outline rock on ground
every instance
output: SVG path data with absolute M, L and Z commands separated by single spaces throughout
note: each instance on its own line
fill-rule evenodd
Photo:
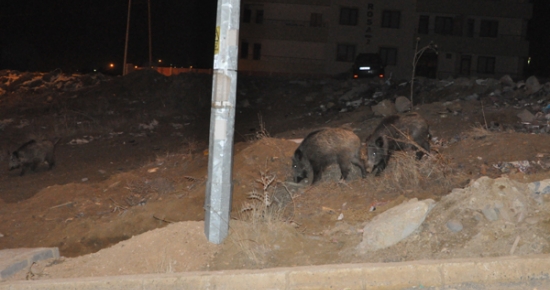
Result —
M 391 101 L 386 99 L 387 100 L 382 101 L 376 105 L 371 107 L 373 112 L 374 112 L 375 116 L 384 116 L 382 117 L 393 115 L 397 113 L 395 106 Z
M 430 199 L 419 201 L 416 198 L 386 211 L 376 217 L 363 228 L 363 240 L 356 248 L 361 252 L 366 252 L 386 248 L 395 244 L 407 237 L 417 229 L 422 224 L 430 210 L 433 208 L 435 201 Z

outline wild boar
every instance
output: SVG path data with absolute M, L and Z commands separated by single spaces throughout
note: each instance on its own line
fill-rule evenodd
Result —
M 424 153 L 430 151 L 430 141 L 429 125 L 423 117 L 416 113 L 408 113 L 404 115 L 394 115 L 384 118 L 371 135 L 366 139 L 367 153 L 367 172 L 373 172 L 377 175 L 384 170 L 393 151 L 404 150 L 417 150 L 417 158 L 420 159 Z M 424 151 L 418 149 L 416 145 L 422 147 Z
M 364 164 L 360 154 L 361 148 L 361 142 L 359 137 L 351 131 L 340 128 L 324 128 L 309 133 L 296 150 L 292 160 L 293 173 L 295 182 L 299 182 L 305 178 L 309 179 L 312 185 L 321 180 L 323 171 L 330 165 L 337 163 L 339 165 L 343 179 L 347 179 L 348 175 L 352 168 L 352 164 L 360 168 L 363 178 L 367 176 Z
M 18 168 L 22 168 L 20 176 L 23 176 L 29 168 L 34 171 L 35 171 L 38 165 L 42 163 L 47 162 L 50 170 L 55 166 L 55 158 L 54 154 L 55 146 L 60 139 L 57 138 L 53 140 L 43 140 L 41 141 L 31 140 L 20 146 L 18 149 L 11 153 L 8 152 L 9 156 L 9 171 Z

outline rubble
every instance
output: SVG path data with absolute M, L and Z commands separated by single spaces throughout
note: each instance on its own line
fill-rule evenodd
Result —
M 374 106 L 372 106 L 372 112 L 373 110 L 375 116 L 384 116 L 382 117 L 393 115 L 397 113 L 395 106 L 391 101 L 386 99 Z
M 515 86 L 515 84 L 510 75 L 505 75 L 501 77 L 499 81 L 502 86 L 505 87 L 509 87 L 511 88 Z
M 402 96 L 400 96 L 396 98 L 395 103 L 395 107 L 398 113 L 401 113 L 409 111 L 411 108 L 411 104 L 410 100 L 406 97 Z
M 529 94 L 534 94 L 538 92 L 541 88 L 541 86 L 538 80 L 535 76 L 530 76 L 530 77 L 526 79 L 525 84 L 526 90 L 528 93 Z
M 13 70 L 2 70 L 0 73 L 0 96 L 7 93 L 25 93 L 30 92 L 34 93 L 55 92 L 62 92 L 75 91 L 87 87 L 95 86 L 110 79 L 110 78 L 100 73 L 90 74 L 65 74 L 60 71 L 62 70 L 55 70 L 47 73 L 37 72 L 21 72 Z
M 519 132 L 534 133 L 550 133 L 550 82 L 540 82 L 538 78 L 534 76 L 516 82 L 507 74 L 498 79 L 488 78 L 483 79 L 462 77 L 441 80 L 418 77 L 415 81 L 415 93 L 413 97 L 414 105 L 438 102 L 443 103 L 444 108 L 439 113 L 441 118 L 445 118 L 450 114 L 457 115 L 463 113 L 462 102 L 481 102 L 484 108 L 491 107 L 496 109 L 511 107 L 518 110 L 516 114 L 521 122 L 510 124 L 490 124 L 487 129 L 495 129 L 502 130 L 504 125 Z M 377 116 L 386 116 L 398 113 L 404 113 L 411 109 L 409 94 L 409 82 L 388 80 L 384 82 L 368 81 L 362 83 L 352 82 L 333 82 L 324 80 L 318 81 L 322 88 L 323 100 L 314 93 L 310 92 L 302 102 L 309 104 L 315 104 L 313 111 L 307 115 L 311 116 L 313 112 L 320 115 L 336 114 L 344 114 L 362 107 L 367 107 Z M 310 81 L 310 87 L 315 87 L 315 81 Z
M 65 74 L 59 70 L 43 73 L 33 73 L 4 70 L 0 72 L 0 102 L 13 101 L 6 96 L 17 93 L 40 96 L 22 104 L 22 110 L 45 103 L 57 108 L 68 100 L 76 99 L 82 108 L 74 107 L 73 111 L 83 111 L 91 105 L 106 104 L 97 110 L 97 115 L 79 116 L 90 122 L 107 115 L 133 114 L 146 107 L 166 116 L 165 107 L 181 112 L 180 120 L 169 120 L 166 124 L 174 123 L 188 125 L 197 120 L 198 112 L 209 106 L 211 76 L 203 75 L 183 74 L 167 77 L 153 70 L 136 71 L 122 78 L 107 77 L 100 74 Z M 309 79 L 305 80 L 272 79 L 266 84 L 259 78 L 243 77 L 239 79 L 237 107 L 240 113 L 264 107 L 270 110 L 277 101 L 270 97 L 262 95 L 261 91 L 269 90 L 284 97 L 297 96 L 285 105 L 305 107 L 308 112 L 293 116 L 292 110 L 285 116 L 295 120 L 315 116 L 333 116 L 357 110 L 368 112 L 365 116 L 386 116 L 411 110 L 410 82 L 399 80 L 360 80 Z M 483 109 L 513 108 L 519 121 L 509 119 L 514 123 L 486 122 L 486 129 L 502 131 L 512 129 L 518 132 L 545 134 L 550 132 L 550 82 L 541 81 L 535 76 L 515 81 L 508 74 L 499 79 L 467 77 L 449 78 L 441 80 L 418 77 L 415 81 L 414 106 L 438 102 L 444 105 L 438 113 L 441 118 L 457 115 L 467 116 L 469 112 L 464 112 L 464 102 L 480 102 Z M 23 128 L 29 125 L 28 116 L 20 114 L 6 116 L 11 122 L 0 122 L 0 130 L 10 127 Z M 96 90 L 93 86 L 107 81 L 111 82 L 109 91 Z M 127 104 L 125 112 L 114 111 L 109 107 L 121 102 Z M 154 93 L 160 102 L 147 101 L 140 96 Z M 152 128 L 150 123 L 142 122 L 133 125 L 140 129 Z M 81 94 L 86 94 L 95 98 L 82 98 Z M 93 99 L 95 103 L 88 103 Z M 91 87 L 85 90 L 78 89 Z
M 535 115 L 534 115 L 526 109 L 525 109 L 516 115 L 521 119 L 522 122 L 533 122 L 535 119 Z
M 446 224 L 447 228 L 453 232 L 458 232 L 462 231 L 463 227 L 463 225 L 459 220 L 451 219 Z
M 548 114 L 550 106 L 550 82 L 541 82 L 534 76 L 516 82 L 507 74 L 498 79 L 488 78 L 484 79 L 461 77 L 441 80 L 418 77 L 415 81 L 415 95 L 413 99 L 415 103 L 430 103 L 436 101 L 446 102 L 451 101 L 457 104 L 456 100 L 475 101 L 483 101 L 496 107 L 513 106 L 524 108 L 531 104 L 533 117 L 526 113 L 520 117 L 523 122 L 532 122 L 536 119 L 548 119 L 544 117 L 535 117 L 538 112 Z M 312 103 L 317 113 L 324 114 L 335 112 L 345 113 L 363 106 L 371 107 L 377 116 L 383 116 L 405 112 L 410 109 L 409 88 L 409 82 L 389 79 L 385 81 L 367 80 L 363 82 L 351 81 L 315 80 L 299 80 L 287 81 L 275 89 L 286 90 L 286 95 L 293 86 L 308 89 L 320 87 L 319 91 L 312 91 L 303 98 L 302 103 Z M 38 72 L 20 72 L 12 70 L 1 70 L 0 75 L 0 96 L 12 93 L 26 93 L 71 92 L 114 79 L 98 73 L 94 74 L 66 74 L 59 70 L 44 73 Z M 122 85 L 135 82 L 137 78 L 142 78 L 145 89 L 168 83 L 171 92 L 183 84 L 177 80 L 189 76 L 180 76 L 166 77 L 150 70 L 146 70 L 133 75 L 129 75 L 122 79 Z M 254 94 L 260 84 L 248 82 L 246 86 L 239 85 L 239 96 L 247 96 L 239 101 L 239 105 L 245 109 L 267 101 Z M 201 99 L 199 106 L 208 105 L 208 99 Z M 459 109 L 448 107 L 451 112 L 460 113 Z M 54 102 L 50 93 L 45 102 Z M 546 124 L 536 124 L 540 126 L 546 126 Z M 181 87 L 181 91 L 188 89 Z

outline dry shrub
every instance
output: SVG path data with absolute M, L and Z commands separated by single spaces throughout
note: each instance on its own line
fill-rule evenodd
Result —
M 246 221 L 251 222 L 253 225 L 259 223 L 265 223 L 270 224 L 274 222 L 285 222 L 285 210 L 288 203 L 280 196 L 279 184 L 284 187 L 284 184 L 276 180 L 276 175 L 269 172 L 269 170 L 264 171 L 260 171 L 260 178 L 255 180 L 256 186 L 253 187 L 253 191 L 248 196 L 249 201 L 245 202 L 242 206 L 240 213 L 240 219 Z M 261 188 L 256 188 L 258 184 Z M 288 193 L 291 198 L 293 197 Z
M 265 126 L 265 123 L 261 114 L 259 112 L 258 115 L 259 129 L 255 132 L 254 133 L 245 135 L 248 141 L 252 142 L 255 141 L 270 137 L 270 135 Z
M 452 164 L 448 158 L 438 152 L 433 152 L 429 155 L 425 155 L 421 160 L 416 160 L 416 152 L 412 151 L 398 151 L 393 153 L 387 168 L 380 176 L 374 179 L 374 187 L 380 190 L 389 190 L 405 192 L 416 192 L 429 190 L 437 194 L 445 194 L 465 180 L 465 177 L 463 173 L 453 168 Z
M 235 227 L 231 227 L 232 232 L 230 236 L 231 240 L 245 255 L 254 265 L 264 265 L 268 253 L 275 250 L 274 245 L 282 238 L 279 233 L 288 233 L 290 228 L 296 224 L 290 219 L 286 210 L 290 203 L 283 202 L 279 194 L 284 187 L 284 184 L 276 180 L 276 175 L 269 172 L 269 170 L 260 171 L 260 178 L 255 181 L 255 185 L 252 192 L 248 196 L 249 201 L 243 203 L 238 220 L 240 220 L 241 226 Z M 242 223 L 246 223 L 246 226 L 242 227 Z M 292 199 L 291 193 L 287 194 Z

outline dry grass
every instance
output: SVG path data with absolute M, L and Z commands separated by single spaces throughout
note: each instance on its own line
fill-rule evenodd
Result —
M 129 190 L 130 194 L 125 197 L 124 200 L 125 204 L 131 207 L 145 204 L 150 200 L 155 200 L 160 196 L 165 195 L 171 193 L 175 191 L 175 187 L 173 182 L 163 177 L 159 177 L 153 179 L 141 178 L 137 178 L 128 180 L 125 189 Z
M 54 141 L 55 137 L 55 135 L 51 133 L 47 132 L 43 132 L 33 131 L 35 132 L 28 133 L 27 136 L 27 140 L 33 140 L 40 141 L 47 140 Z
M 289 205 L 289 203 L 283 203 L 276 195 L 278 189 L 284 188 L 284 183 L 277 181 L 277 176 L 266 169 L 260 172 L 260 178 L 255 180 L 255 185 L 252 192 L 250 192 L 248 197 L 249 201 L 243 203 L 238 220 L 246 223 L 245 227 L 240 226 L 231 228 L 232 232 L 230 236 L 232 242 L 243 252 L 250 262 L 256 265 L 263 265 L 266 260 L 267 254 L 274 250 L 273 246 L 276 240 L 282 238 L 277 236 L 288 231 L 288 227 L 295 225 L 288 215 L 285 210 Z M 292 200 L 293 198 L 289 192 L 288 194 Z M 281 229 L 286 227 L 286 231 Z
M 464 137 L 469 138 L 471 138 L 475 140 L 484 138 L 492 134 L 494 134 L 485 127 L 481 125 L 476 125 L 478 126 L 471 127 L 473 128 L 469 131 L 463 133 Z
M 187 138 L 183 140 L 182 145 L 182 153 L 184 158 L 188 157 L 193 158 L 193 155 L 200 152 L 203 148 L 208 146 L 203 144 L 202 144 L 198 141 L 195 139 L 191 138 Z
M 438 195 L 445 194 L 465 180 L 465 176 L 462 172 L 455 170 L 449 158 L 437 152 L 432 151 L 431 155 L 426 155 L 420 160 L 416 160 L 416 153 L 413 151 L 398 151 L 393 153 L 387 168 L 379 177 L 373 179 L 373 187 L 380 191 L 388 190 L 402 192 L 407 192 L 430 191 Z
M 270 135 L 265 126 L 265 122 L 263 121 L 263 117 L 259 112 L 258 115 L 259 129 L 255 132 L 254 133 L 245 135 L 245 138 L 250 142 L 256 141 L 259 140 L 270 137 Z
M 207 145 L 203 144 L 195 139 L 191 138 L 185 138 L 181 143 L 181 148 L 176 151 L 178 152 L 168 152 L 162 155 L 157 155 L 154 161 L 147 165 L 151 167 L 160 166 L 170 168 L 178 167 L 179 166 L 186 161 L 194 159 L 198 154 L 203 154 L 204 148 L 208 148 Z
M 162 195 L 170 193 L 174 191 L 174 183 L 168 179 L 163 177 L 158 177 L 153 179 L 149 179 L 145 178 L 137 180 L 137 179 L 129 181 L 128 182 L 126 187 L 134 193 L 141 195 L 148 195 L 152 193 L 157 193 Z
M 71 115 L 62 115 L 54 121 L 51 126 L 55 132 L 56 135 L 65 137 L 69 137 L 88 135 L 99 135 L 112 133 L 126 125 L 127 121 L 117 117 L 109 118 L 105 118 L 101 123 L 95 120 L 87 119 L 81 116 Z

